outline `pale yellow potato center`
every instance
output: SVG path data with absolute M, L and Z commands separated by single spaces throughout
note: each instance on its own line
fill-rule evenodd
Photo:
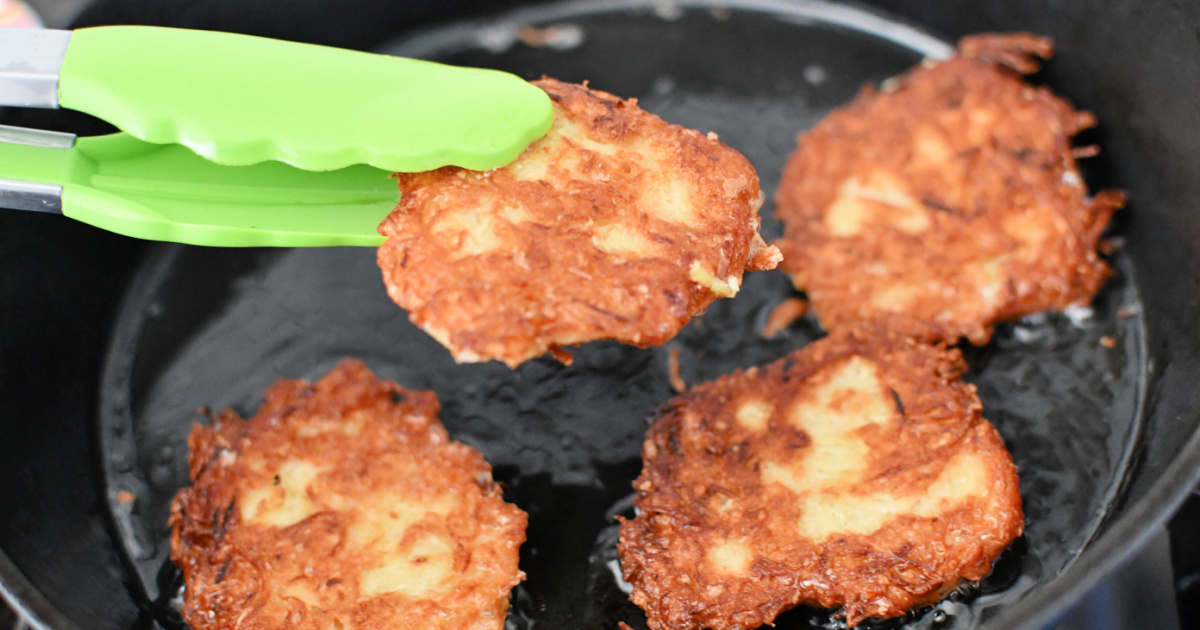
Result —
M 316 509 L 308 494 L 308 487 L 321 471 L 313 464 L 304 460 L 290 459 L 283 462 L 277 473 L 278 483 L 272 479 L 270 485 L 254 489 L 247 493 L 240 502 L 241 517 L 247 523 L 265 525 L 275 527 L 287 527 L 301 521 L 314 513 Z
M 885 492 L 871 492 L 864 474 L 869 466 L 870 448 L 856 430 L 867 425 L 898 422 L 900 417 L 890 393 L 878 377 L 874 363 L 859 356 L 835 366 L 828 379 L 789 409 L 788 420 L 809 436 L 811 442 L 798 462 L 763 462 L 760 468 L 764 484 L 782 484 L 794 495 L 802 513 L 797 526 L 801 535 L 820 543 L 834 534 L 868 534 L 879 529 L 898 516 L 908 514 L 923 517 L 934 516 L 985 490 L 987 481 L 986 463 L 976 454 L 968 452 L 959 453 L 947 463 L 933 483 L 922 493 L 900 496 Z
M 838 195 L 826 209 L 824 219 L 826 227 L 833 236 L 846 237 L 858 235 L 868 224 L 884 223 L 909 234 L 918 234 L 930 228 L 929 209 L 909 194 L 904 183 L 886 172 L 877 171 L 870 174 L 864 183 L 854 176 L 847 179 L 839 186 Z

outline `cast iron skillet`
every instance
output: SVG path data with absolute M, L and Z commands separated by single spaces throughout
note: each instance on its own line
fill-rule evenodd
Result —
M 668 398 L 666 352 L 679 348 L 685 380 L 693 382 L 775 359 L 821 335 L 813 319 L 770 341 L 758 333 L 769 310 L 792 293 L 781 273 L 754 274 L 737 300 L 720 302 L 665 348 L 639 350 L 614 344 L 588 344 L 570 369 L 545 358 L 512 372 L 500 365 L 458 366 L 384 297 L 371 250 L 228 251 L 165 246 L 154 249 L 125 300 L 101 388 L 100 443 L 110 507 L 123 550 L 161 622 L 178 625 L 179 579 L 166 557 L 166 517 L 171 496 L 186 481 L 186 435 L 200 405 L 252 412 L 265 385 L 282 376 L 317 378 L 343 356 L 362 357 L 377 372 L 411 387 L 434 389 L 444 402 L 443 419 L 454 437 L 482 450 L 513 501 L 531 513 L 532 524 L 522 560 L 529 581 L 518 588 L 511 620 L 517 628 L 534 626 L 604 628 L 640 619 L 616 576 L 614 514 L 630 515 L 630 483 L 639 470 L 639 447 L 647 416 Z M 673 5 L 595 0 L 528 10 L 496 20 L 443 27 L 387 47 L 396 54 L 506 69 L 533 79 L 542 73 L 641 98 L 643 106 L 673 121 L 719 135 L 758 165 L 766 191 L 772 191 L 795 134 L 869 83 L 893 75 L 929 56 L 949 55 L 949 46 L 897 21 L 849 7 L 795 2 Z M 1021 470 L 1029 529 L 985 583 L 909 620 L 911 626 L 972 627 L 988 612 L 1024 598 L 1071 564 L 1097 533 L 1118 494 L 1138 438 L 1143 364 L 1140 305 L 1127 256 L 1114 261 L 1123 271 L 1090 311 L 1034 318 L 1004 330 L 990 347 L 971 352 L 972 376 Z M 801 610 L 780 621 L 784 629 L 823 623 L 828 615 Z M 521 28 L 547 27 L 540 47 L 521 43 Z M 763 229 L 768 239 L 780 235 L 774 220 Z M 1105 336 L 1120 342 L 1114 349 L 1100 343 Z
M 277 377 L 318 377 L 343 356 L 359 356 L 383 376 L 439 392 L 450 433 L 484 451 L 513 500 L 531 513 L 530 539 L 521 554 L 529 579 L 515 594 L 512 627 L 612 627 L 618 619 L 643 624 L 614 575 L 612 514 L 626 513 L 645 419 L 670 396 L 665 359 L 669 347 L 681 349 L 684 379 L 694 384 L 732 369 L 771 361 L 821 335 L 812 319 L 800 323 L 775 340 L 757 334 L 769 309 L 793 293 L 781 273 L 752 274 L 738 299 L 720 302 L 665 349 L 638 350 L 610 343 L 582 347 L 571 369 L 541 359 L 512 372 L 498 365 L 455 366 L 437 345 L 411 326 L 383 294 L 370 250 L 221 250 L 156 245 L 144 260 L 117 319 L 101 383 L 98 439 L 106 502 L 133 596 L 163 625 L 176 625 L 177 575 L 165 561 L 165 506 L 186 478 L 186 432 L 200 405 L 251 413 L 263 388 Z M 1112 260 L 1119 270 L 1090 311 L 1035 318 L 1001 329 L 991 346 L 967 351 L 988 417 L 998 426 L 1020 467 L 1029 528 L 985 582 L 916 617 L 882 625 L 914 627 L 1041 627 L 1166 516 L 1196 476 L 1195 414 L 1175 415 L 1195 397 L 1175 372 L 1195 369 L 1194 284 L 1182 310 L 1165 271 L 1194 260 L 1154 222 L 1180 208 L 1145 206 L 1140 188 L 1122 181 L 1110 137 L 1103 137 L 1106 156 L 1090 179 L 1091 186 L 1123 185 L 1135 199 L 1116 232 L 1129 243 Z M 876 14 L 816 3 L 648 4 L 590 2 L 553 6 L 484 24 L 460 24 L 410 38 L 389 50 L 470 65 L 500 67 L 532 78 L 544 73 L 632 96 L 673 122 L 715 132 L 756 163 L 766 191 L 772 191 L 795 134 L 870 81 L 878 81 L 946 48 L 933 37 Z M 564 24 L 562 47 L 529 47 L 512 40 L 518 26 Z M 803 610 L 781 617 L 779 628 L 828 625 L 827 613 Z M 5 551 L 20 556 L 22 549 L 0 536 Z M 1110 121 L 1100 112 L 1113 136 L 1126 120 Z M 1 562 L 6 583 L 24 587 Z M 135 503 L 114 500 L 121 491 L 133 492 Z M 768 219 L 765 234 L 776 237 L 780 227 Z M 1195 218 L 1176 215 L 1177 231 Z M 1183 342 L 1168 349 L 1162 335 Z

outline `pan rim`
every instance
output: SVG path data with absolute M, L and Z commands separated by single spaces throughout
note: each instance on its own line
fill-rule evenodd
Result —
M 1001 609 L 988 625 L 1000 628 L 1043 628 L 1055 621 L 1105 577 L 1144 548 L 1151 539 L 1165 528 L 1167 522 L 1200 483 L 1200 429 L 1185 444 L 1180 454 L 1141 498 L 1130 503 L 1123 514 L 1086 549 L 1087 555 L 1082 554 L 1055 581 L 1044 590 L 1031 596 L 1020 610 Z M 1146 511 L 1152 515 L 1145 519 Z
M 711 10 L 734 9 L 770 14 L 801 23 L 812 22 L 852 29 L 913 50 L 931 59 L 939 60 L 951 57 L 954 47 L 935 35 L 903 18 L 877 8 L 864 6 L 852 0 L 830 2 L 825 0 L 565 0 L 542 5 L 519 8 L 497 15 L 463 19 L 450 23 L 423 28 L 384 43 L 377 49 L 394 56 L 419 56 L 416 51 L 427 53 L 453 41 L 463 41 L 463 31 L 476 31 L 485 26 L 493 30 L 491 34 L 509 42 L 515 41 L 518 31 L 527 24 L 550 21 L 569 16 L 578 17 L 620 11 L 648 10 L 661 12 L 682 9 L 702 9 Z
M 33 630 L 83 630 L 78 625 L 59 610 L 57 606 L 48 601 L 42 593 L 20 570 L 2 549 L 0 549 L 0 605 L 6 605 L 15 612 L 19 620 L 17 628 L 22 628 L 20 621 Z

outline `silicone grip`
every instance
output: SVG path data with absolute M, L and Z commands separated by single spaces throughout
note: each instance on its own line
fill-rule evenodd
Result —
M 398 193 L 387 172 L 363 164 L 326 172 L 302 171 L 276 161 L 237 167 L 217 165 L 178 145 L 153 145 L 123 134 L 82 138 L 72 148 L 52 148 L 0 142 L 0 179 L 61 186 L 59 207 L 65 216 L 114 232 L 138 238 L 211 246 L 379 246 L 383 241 L 376 227 L 396 204 Z M 5 204 L 4 183 L 0 180 L 0 205 Z M 9 203 L 20 209 L 51 210 Z
M 554 114 L 547 94 L 517 77 L 501 72 L 448 66 L 429 62 L 225 33 L 149 27 L 118 26 L 81 29 L 74 32 L 62 66 L 59 93 L 61 106 L 93 114 L 146 141 L 160 144 L 178 143 L 215 162 L 228 165 L 245 165 L 275 159 L 308 170 L 330 170 L 361 163 L 392 171 L 418 172 L 451 164 L 482 171 L 508 164 L 550 127 Z

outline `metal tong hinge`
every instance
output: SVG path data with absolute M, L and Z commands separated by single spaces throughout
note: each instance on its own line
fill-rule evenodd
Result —
M 0 206 L 14 209 L 61 214 L 63 189 L 60 185 L 0 179 Z M 0 125 L 0 142 L 58 149 L 69 149 L 74 146 L 77 137 L 73 134 Z

